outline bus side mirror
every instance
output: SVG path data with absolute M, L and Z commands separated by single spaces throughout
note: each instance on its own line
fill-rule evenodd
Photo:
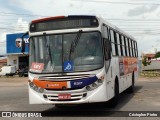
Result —
M 104 41 L 105 51 L 105 60 L 107 60 L 111 59 L 111 50 L 112 52 L 111 47 L 111 41 L 107 39 L 104 39 L 105 43 Z
M 25 44 L 24 37 L 30 33 L 28 32 L 27 32 L 23 34 L 21 38 L 22 39 L 21 46 L 21 52 L 24 53 L 25 51 Z

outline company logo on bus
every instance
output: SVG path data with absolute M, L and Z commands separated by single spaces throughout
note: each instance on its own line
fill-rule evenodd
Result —
M 52 87 L 59 87 L 61 85 L 57 84 L 46 84 L 46 86 L 47 88 Z

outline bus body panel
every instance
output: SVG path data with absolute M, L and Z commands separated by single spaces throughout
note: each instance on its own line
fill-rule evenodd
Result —
M 75 104 L 88 103 L 99 102 L 103 102 L 107 101 L 106 95 L 107 93 L 105 84 L 104 84 L 95 90 L 88 92 L 87 93 L 87 97 L 80 100 L 70 101 L 55 101 L 45 100 L 42 94 L 38 93 L 31 89 L 29 89 L 29 103 L 32 104 Z M 59 92 L 62 94 L 63 94 L 63 92 Z M 54 94 L 54 93 L 55 92 L 51 93 Z
M 30 87 L 28 84 L 29 90 L 29 100 L 30 104 L 76 104 L 85 103 L 102 102 L 106 101 L 109 99 L 106 97 L 107 93 L 107 87 L 110 87 L 107 85 L 107 81 L 108 79 L 105 74 L 105 69 L 103 68 L 100 70 L 102 71 L 98 70 L 99 71 L 101 72 L 95 76 L 99 77 L 104 75 L 104 81 L 102 85 L 95 89 L 91 91 L 86 91 L 86 89 L 84 88 L 77 90 L 58 91 L 54 90 L 56 91 L 47 91 L 43 93 L 39 93 L 30 88 Z M 85 97 L 81 97 L 83 98 L 79 100 L 69 101 L 51 101 L 47 99 L 46 100 L 43 96 L 44 94 L 46 95 L 50 95 L 50 94 L 58 96 L 56 95 L 61 94 L 71 94 L 71 96 L 77 94 L 75 95 L 84 94 L 82 93 L 87 93 L 87 96 Z M 31 79 L 31 74 L 30 77 Z M 58 99 L 57 97 L 56 99 Z
M 104 79 L 103 84 L 93 90 L 90 91 L 86 90 L 86 86 L 81 89 L 75 90 L 63 90 L 55 91 L 57 90 L 45 91 L 44 93 L 40 93 L 34 90 L 28 85 L 29 91 L 29 103 L 32 104 L 77 104 L 86 103 L 99 102 L 103 102 L 107 101 L 111 99 L 115 96 L 114 93 L 115 79 L 117 78 L 118 79 L 119 87 L 119 93 L 121 93 L 132 85 L 132 77 L 133 73 L 134 75 L 135 82 L 138 77 L 138 64 L 137 60 L 139 60 L 135 57 L 117 56 L 112 55 L 111 59 L 104 62 L 104 67 L 98 70 L 96 70 L 85 72 L 81 72 L 65 73 L 65 74 L 64 78 L 68 78 L 63 80 L 71 79 L 69 75 L 78 76 L 82 76 L 83 74 L 96 75 L 98 79 L 99 78 L 104 75 Z M 54 30 L 38 32 L 29 32 L 30 37 L 42 35 L 46 34 L 50 34 L 71 33 L 75 33 L 80 30 L 83 30 L 83 32 L 92 31 L 99 31 L 103 36 L 103 32 L 102 30 L 103 24 L 106 24 L 108 27 L 113 29 L 121 33 L 122 33 L 130 38 L 134 39 L 133 37 L 127 34 L 111 24 L 100 18 L 97 18 L 99 22 L 99 26 L 96 28 L 84 28 L 72 29 L 58 30 Z M 75 96 L 81 97 L 81 99 L 77 100 L 69 100 L 55 101 L 57 100 L 52 101 L 48 99 L 48 96 L 52 96 L 53 95 L 57 97 L 54 99 L 58 99 L 58 94 L 68 94 Z M 59 73 L 55 74 L 39 74 L 29 73 L 29 80 L 32 82 L 34 78 L 38 78 L 44 76 L 61 76 L 63 78 L 63 74 Z M 86 93 L 88 94 L 84 97 L 82 95 Z M 47 99 L 43 97 L 45 96 L 43 95 L 47 95 Z M 53 78 L 53 80 L 50 81 L 54 81 L 54 77 Z M 125 62 L 127 62 L 127 66 L 126 64 Z M 110 66 L 108 67 L 105 66 Z M 120 72 L 123 71 L 122 73 Z

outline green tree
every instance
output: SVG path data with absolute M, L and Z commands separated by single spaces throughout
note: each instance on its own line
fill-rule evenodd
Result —
M 142 64 L 145 66 L 147 66 L 147 63 L 146 58 L 145 56 L 142 60 Z
M 152 64 L 151 63 L 151 61 L 147 61 L 146 59 L 148 58 L 146 57 L 145 56 L 142 60 L 142 64 L 145 66 Z
M 158 52 L 155 54 L 155 58 L 156 58 L 160 57 L 160 52 Z

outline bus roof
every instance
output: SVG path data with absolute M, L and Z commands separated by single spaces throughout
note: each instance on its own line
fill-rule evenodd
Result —
M 134 40 L 135 40 L 134 37 L 133 37 L 119 28 L 116 26 L 112 24 L 105 19 L 104 18 L 92 15 L 69 15 L 67 16 L 60 16 L 48 17 L 40 19 L 33 20 L 31 23 L 31 24 L 34 23 L 45 22 L 46 21 L 59 19 L 68 18 L 81 18 L 79 17 L 84 18 L 97 18 L 100 24 L 105 24 L 109 27 L 115 30 L 116 31 L 117 31 L 122 34 Z
M 131 38 L 134 40 L 135 40 L 135 38 L 124 31 L 116 26 L 112 24 L 105 19 L 101 17 L 97 17 L 101 22 L 102 20 L 102 25 L 103 23 L 110 27 L 116 31 L 117 31 L 122 34 Z

